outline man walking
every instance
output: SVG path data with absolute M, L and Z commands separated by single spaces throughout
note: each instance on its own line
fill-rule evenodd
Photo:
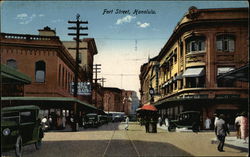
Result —
M 125 130 L 128 130 L 129 122 L 129 117 L 127 115 L 126 119 L 125 124 L 126 122 Z
M 229 135 L 229 131 L 224 119 L 224 116 L 225 115 L 221 114 L 215 124 L 215 133 L 217 137 L 217 138 L 219 141 L 218 148 L 217 146 L 218 151 L 222 152 L 224 151 L 223 148 L 224 147 L 225 137 L 227 136 L 227 132 Z

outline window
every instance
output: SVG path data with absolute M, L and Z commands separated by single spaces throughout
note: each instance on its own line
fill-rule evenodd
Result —
M 20 122 L 22 123 L 26 123 L 35 122 L 35 117 L 36 119 L 35 115 L 35 111 L 22 111 L 24 112 L 20 112 Z
M 220 35 L 216 37 L 216 45 L 217 51 L 228 52 L 234 52 L 235 48 L 235 37 L 233 35 L 223 34 L 224 35 Z
M 59 77 L 58 75 L 58 82 L 60 87 L 61 83 L 61 65 L 59 65 L 59 75 L 58 73 Z
M 196 52 L 205 51 L 205 38 L 203 37 L 197 37 L 193 38 L 195 37 L 192 38 L 187 40 L 187 46 L 186 44 L 187 50 L 186 48 L 187 52 L 188 53 Z
M 39 61 L 35 63 L 35 78 L 36 82 L 41 82 L 39 83 L 45 82 L 45 77 L 46 69 L 46 65 L 44 61 Z
M 217 79 L 217 86 L 220 87 L 234 87 L 235 85 L 234 80 L 232 79 Z M 218 67 L 217 70 L 217 76 L 224 74 L 231 71 L 235 69 L 234 67 Z
M 16 60 L 12 59 L 8 59 L 10 60 L 7 60 L 7 65 L 13 68 L 17 69 L 17 67 Z

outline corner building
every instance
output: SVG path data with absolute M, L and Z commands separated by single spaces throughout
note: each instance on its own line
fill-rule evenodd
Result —
M 183 111 L 194 110 L 201 112 L 201 128 L 206 117 L 213 118 L 214 113 L 221 113 L 225 114 L 231 126 L 233 126 L 236 113 L 248 110 L 248 103 L 249 99 L 248 92 L 248 81 L 244 81 L 240 80 L 235 77 L 233 79 L 227 78 L 220 79 L 220 76 L 243 67 L 248 67 L 249 62 L 248 57 L 249 40 L 248 23 L 248 8 L 234 8 L 212 9 L 198 9 L 195 7 L 191 7 L 174 29 L 173 33 L 156 58 L 157 62 L 153 69 L 154 73 L 149 73 L 151 80 L 150 85 L 155 89 L 154 104 L 159 110 L 160 114 L 165 115 L 172 119 L 176 118 L 179 113 Z M 248 73 L 238 73 L 238 75 L 243 75 L 248 78 Z

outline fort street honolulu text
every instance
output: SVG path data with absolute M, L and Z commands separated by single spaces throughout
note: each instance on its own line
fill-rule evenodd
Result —
M 104 9 L 102 15 L 117 14 L 128 14 L 128 15 L 132 13 L 132 14 L 136 15 L 143 14 L 156 14 L 156 11 L 151 9 L 139 10 L 141 9 L 135 9 L 131 11 L 130 9 L 125 10 L 119 9 Z

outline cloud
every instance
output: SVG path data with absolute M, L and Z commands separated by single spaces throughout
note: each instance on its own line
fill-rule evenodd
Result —
M 64 22 L 63 21 L 62 19 L 54 19 L 56 20 L 51 20 L 52 23 Z
M 16 19 L 19 20 L 19 24 L 28 24 L 32 21 L 34 21 L 32 20 L 38 16 L 35 14 L 30 15 L 30 16 L 26 13 L 21 13 L 16 15 Z M 39 14 L 38 17 L 43 17 L 44 15 L 43 14 Z
M 146 23 L 141 23 L 139 20 L 137 23 L 137 27 L 138 26 L 141 28 L 145 28 L 150 26 L 150 23 L 144 22 Z
M 124 17 L 117 20 L 116 23 L 118 25 L 125 23 L 129 23 L 134 19 L 137 17 L 128 15 Z
M 25 13 L 20 13 L 22 14 L 17 14 L 16 20 L 17 19 L 21 19 L 19 20 L 25 19 L 29 16 Z

